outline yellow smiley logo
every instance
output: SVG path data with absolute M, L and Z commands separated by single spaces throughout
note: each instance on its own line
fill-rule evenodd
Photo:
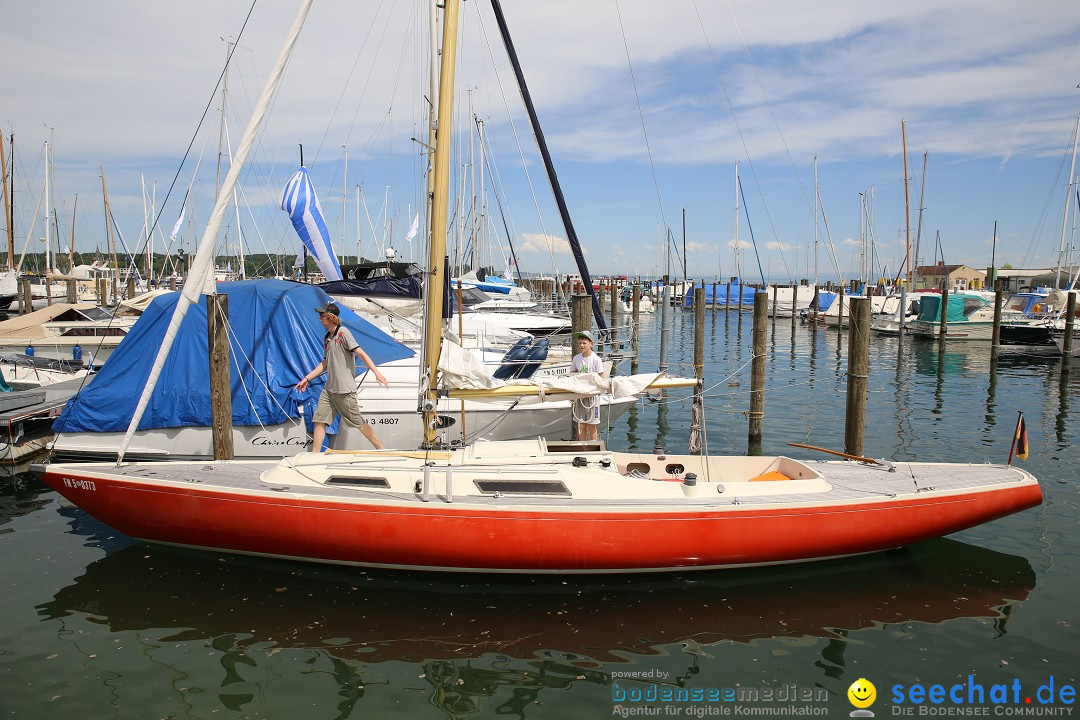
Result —
M 849 700 L 854 707 L 862 709 L 867 708 L 875 702 L 876 698 L 876 689 L 874 685 L 864 678 L 860 678 L 850 686 L 847 693 Z

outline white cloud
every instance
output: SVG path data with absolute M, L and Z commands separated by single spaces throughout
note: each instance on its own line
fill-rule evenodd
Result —
M 1018 190 L 1049 187 L 1075 113 L 1076 90 L 1060 69 L 1080 67 L 1080 19 L 1073 0 L 1045 0 L 1039 3 L 917 0 L 901 3 L 782 3 L 778 0 L 669 3 L 661 14 L 649 3 L 582 3 L 578 0 L 549 0 L 543 3 L 507 3 L 507 19 L 576 221 L 605 231 L 590 233 L 592 256 L 624 262 L 652 238 L 625 238 L 660 221 L 657 197 L 691 196 L 691 218 L 705 217 L 712 228 L 731 228 L 729 217 L 714 206 L 731 204 L 730 162 L 738 160 L 759 246 L 765 238 L 808 236 L 805 221 L 782 217 L 807 212 L 810 155 L 821 156 L 824 183 L 840 187 L 827 204 L 836 237 L 855 234 L 854 193 L 873 183 L 899 185 L 899 119 L 907 118 L 909 151 L 931 150 L 931 206 L 953 205 L 950 234 L 975 246 L 984 235 L 989 210 L 1009 207 L 1001 225 L 1029 242 L 1043 198 L 1025 205 Z M 115 0 L 104 13 L 93 3 L 41 0 L 9 4 L 0 32 L 0 45 L 20 61 L 6 76 L 1 130 L 17 135 L 17 227 L 26 228 L 41 181 L 41 145 L 53 125 L 58 206 L 80 194 L 77 250 L 100 235 L 100 215 L 83 211 L 100 191 L 96 164 L 104 163 L 112 205 L 127 236 L 137 235 L 142 223 L 141 172 L 156 188 L 159 207 L 193 134 L 196 141 L 162 217 L 176 219 L 183 190 L 198 164 L 200 197 L 187 214 L 205 220 L 212 204 L 219 99 L 212 97 L 229 38 L 239 33 L 246 8 L 209 0 L 192 0 L 182 5 Z M 363 236 L 365 250 L 384 224 L 407 229 L 414 208 L 425 203 L 420 148 L 411 138 L 425 139 L 426 37 L 420 3 L 353 3 L 325 0 L 311 11 L 268 123 L 242 176 L 267 251 L 297 244 L 275 197 L 298 162 L 297 143 L 301 141 L 334 238 Z M 543 177 L 487 5 L 465 3 L 455 131 L 462 141 L 467 87 L 485 126 L 514 215 L 533 213 L 532 195 L 543 195 Z M 229 76 L 229 131 L 234 148 L 295 10 L 281 3 L 257 6 L 242 36 Z M 958 194 L 987 180 L 964 171 L 989 158 L 1007 167 L 991 192 Z M 896 225 L 896 193 L 882 189 L 876 207 L 880 242 Z M 568 252 L 564 239 L 535 236 L 522 250 Z M 371 217 L 355 230 L 353 185 L 360 182 Z M 349 146 L 348 205 L 342 214 L 343 144 Z M 688 244 L 688 250 L 707 252 L 733 244 L 719 240 Z M 1052 157 L 1043 167 L 1017 174 L 1017 163 Z M 530 172 L 530 188 L 519 176 L 518 141 Z M 793 245 L 773 240 L 764 247 L 785 252 Z M 770 220 L 754 206 L 769 201 Z M 621 261 L 615 246 L 631 249 Z M 380 208 L 388 194 L 387 222 Z M 209 115 L 195 134 L 207 103 Z
M 688 241 L 686 244 L 686 248 L 687 252 L 703 252 L 708 253 L 715 252 L 717 248 L 714 244 L 692 241 Z
M 572 250 L 567 239 L 561 237 L 548 234 L 537 234 L 525 233 L 521 235 L 522 241 L 521 249 L 526 252 L 537 252 L 561 254 L 571 254 Z

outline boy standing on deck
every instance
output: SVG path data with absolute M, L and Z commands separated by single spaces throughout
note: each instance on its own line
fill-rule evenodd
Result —
M 591 396 L 572 401 L 572 417 L 577 426 L 579 440 L 599 440 L 599 434 L 598 429 L 600 421 L 599 400 L 597 396 Z M 572 358 L 571 372 L 589 372 L 604 376 L 603 364 L 599 356 L 593 352 L 593 338 L 589 330 L 576 333 L 575 338 L 580 352 Z
M 313 452 L 321 452 L 327 426 L 339 415 L 346 422 L 360 430 L 376 449 L 383 449 L 383 445 L 359 412 L 356 396 L 355 369 L 354 357 L 360 359 L 373 373 L 379 383 L 388 389 L 388 382 L 357 342 L 349 330 L 341 325 L 339 308 L 331 301 L 324 306 L 315 308 L 326 331 L 324 339 L 324 359 L 295 386 L 298 391 L 305 391 L 310 381 L 327 371 L 328 377 L 313 416 Z

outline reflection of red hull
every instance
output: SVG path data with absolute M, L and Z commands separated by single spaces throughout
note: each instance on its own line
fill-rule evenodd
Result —
M 84 574 L 38 609 L 43 616 L 57 618 L 84 612 L 116 633 L 172 628 L 163 639 L 177 641 L 238 635 L 244 645 L 318 650 L 368 663 L 433 659 L 465 659 L 493 652 L 524 659 L 560 653 L 605 662 L 626 662 L 625 653 L 656 654 L 658 645 L 691 640 L 698 643 L 743 642 L 772 637 L 831 637 L 885 623 L 912 622 L 936 623 L 963 617 L 1002 618 L 1001 607 L 1026 598 L 1036 579 L 1026 559 L 949 540 L 938 540 L 901 552 L 809 566 L 623 578 L 463 578 L 429 574 L 341 571 L 328 568 L 129 547 L 89 564 Z M 208 588 L 207 600 L 216 611 L 208 612 L 197 588 Z
M 677 508 L 610 506 L 600 510 L 596 504 L 532 511 L 496 505 L 341 500 L 261 487 L 243 490 L 93 474 L 81 479 L 69 465 L 63 473 L 45 472 L 44 481 L 98 519 L 131 536 L 153 541 L 237 552 L 340 563 L 424 569 L 547 571 L 602 571 L 726 567 L 789 562 L 880 551 L 952 533 L 1041 503 L 1041 490 L 1035 481 L 1007 483 L 979 490 L 915 493 L 885 501 L 809 504 L 682 506 Z

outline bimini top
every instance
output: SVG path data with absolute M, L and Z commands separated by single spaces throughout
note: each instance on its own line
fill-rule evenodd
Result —
M 232 411 L 234 425 L 276 424 L 298 416 L 298 406 L 304 406 L 304 417 L 311 417 L 326 375 L 311 382 L 308 391 L 298 398 L 293 386 L 323 359 L 324 329 L 312 308 L 325 305 L 331 298 L 319 287 L 280 280 L 253 280 L 217 284 L 219 292 L 228 296 L 230 335 Z M 180 293 L 171 292 L 155 299 L 86 387 L 70 400 L 52 427 L 57 432 L 124 431 L 131 419 Z M 138 429 L 210 425 L 211 420 L 206 300 L 204 296 L 186 314 Z M 414 352 L 343 306 L 340 318 L 375 364 L 413 356 Z M 367 370 L 361 362 L 357 370 Z

